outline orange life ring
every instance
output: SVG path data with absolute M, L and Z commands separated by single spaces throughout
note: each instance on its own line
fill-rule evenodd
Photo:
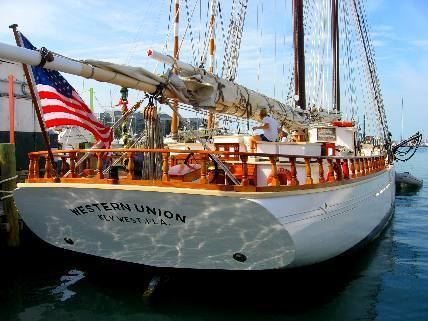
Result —
M 289 170 L 282 167 L 279 167 L 278 170 L 278 178 L 280 182 L 281 185 L 289 185 L 291 184 L 291 180 L 292 178 L 291 173 Z M 272 186 L 273 174 L 272 176 L 272 172 L 267 178 L 267 180 L 266 181 L 268 186 Z

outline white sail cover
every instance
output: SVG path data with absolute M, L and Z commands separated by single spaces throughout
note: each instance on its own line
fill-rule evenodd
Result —
M 257 120 L 260 120 L 258 116 L 261 108 L 266 108 L 272 117 L 276 118 L 281 124 L 289 128 L 308 128 L 310 121 L 319 120 L 329 121 L 337 119 L 337 115 L 322 114 L 291 107 L 276 100 L 237 84 L 208 73 L 202 69 L 195 68 L 184 70 L 178 69 L 178 76 L 171 72 L 161 76 L 156 75 L 140 67 L 133 67 L 106 62 L 93 60 L 86 60 L 83 62 L 102 69 L 111 71 L 157 86 L 162 86 L 173 92 L 175 97 L 165 94 L 169 98 L 177 98 L 180 102 L 191 105 L 197 108 L 202 108 L 214 110 L 218 113 Z
M 276 118 L 281 124 L 289 128 L 307 128 L 311 122 L 317 122 L 322 121 L 327 122 L 338 119 L 340 115 L 325 112 L 307 111 L 292 107 L 242 86 L 215 76 L 202 69 L 193 67 L 185 69 L 176 68 L 178 76 L 170 71 L 160 76 L 150 72 L 143 68 L 129 66 L 94 60 L 88 60 L 80 62 L 56 55 L 54 61 L 45 64 L 44 68 L 60 71 L 126 87 L 146 92 L 150 94 L 160 93 L 166 98 L 174 98 L 183 103 L 191 105 L 197 108 L 205 108 L 210 109 L 218 113 L 259 120 L 258 116 L 260 108 L 267 108 L 272 117 Z M 41 60 L 40 52 L 0 43 L 0 58 L 7 59 L 31 65 L 38 65 Z M 183 63 L 179 66 L 190 66 Z
M 175 98 L 178 98 L 181 102 L 185 103 L 189 103 L 187 95 L 187 91 L 184 82 L 180 80 L 178 76 L 171 74 L 169 78 L 164 76 L 159 76 L 141 67 L 135 67 L 96 60 L 88 60 L 83 60 L 83 63 L 91 65 L 97 67 L 101 69 L 132 78 L 146 84 L 149 84 L 161 88 L 163 87 L 168 89 L 174 94 Z M 148 92 L 152 94 L 155 92 Z

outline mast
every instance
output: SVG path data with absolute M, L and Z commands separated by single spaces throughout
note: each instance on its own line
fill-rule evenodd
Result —
M 209 67 L 208 71 L 212 74 L 214 71 L 214 57 L 215 45 L 214 41 L 215 33 L 215 18 L 216 4 L 216 0 L 211 0 L 211 8 L 210 23 L 209 30 L 210 28 L 209 37 L 210 35 L 209 44 L 210 55 L 209 60 Z
M 293 0 L 293 15 L 294 39 L 293 37 L 294 45 L 294 65 L 295 93 L 295 97 L 297 101 L 297 105 L 302 109 L 306 109 L 305 84 L 305 67 L 304 44 L 304 37 L 303 14 L 303 0 Z
M 174 9 L 175 7 L 174 14 L 175 19 L 174 24 L 174 37 L 173 56 L 175 60 L 179 60 L 179 4 L 179 0 L 174 0 Z M 171 134 L 173 138 L 176 138 L 178 134 L 178 115 L 177 113 L 178 109 L 177 102 L 175 99 L 173 102 L 174 109 L 172 113 L 171 130 Z M 175 67 L 173 71 L 175 74 L 176 72 Z
M 209 36 L 210 34 L 209 45 L 210 54 L 209 61 L 209 67 L 208 71 L 212 74 L 214 73 L 214 61 L 215 43 L 214 39 L 215 35 L 215 17 L 217 1 L 215 0 L 211 0 L 211 8 L 210 25 L 210 29 Z M 208 113 L 208 122 L 207 127 L 210 128 L 214 128 L 214 115 L 210 110 Z
M 339 64 L 339 39 L 338 16 L 338 0 L 331 0 L 331 30 L 332 52 L 332 96 L 333 110 L 340 111 L 340 87 Z

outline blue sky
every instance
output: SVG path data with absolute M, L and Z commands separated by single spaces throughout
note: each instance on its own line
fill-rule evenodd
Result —
M 17 23 L 21 31 L 38 47 L 45 46 L 51 50 L 76 59 L 92 58 L 145 67 L 153 72 L 157 65 L 144 56 L 148 48 L 163 49 L 168 33 L 168 10 L 169 0 L 111 1 L 46 1 L 2 0 L 0 4 L 1 19 L 0 24 L 0 42 L 14 44 L 14 39 L 7 25 Z M 401 129 L 401 98 L 404 97 L 404 137 L 420 130 L 428 136 L 428 0 L 367 0 L 367 12 L 375 47 L 377 64 L 390 128 L 395 138 L 399 138 Z M 249 7 L 241 49 L 238 78 L 238 82 L 280 99 L 286 95 L 291 61 L 290 49 L 292 44 L 290 14 L 284 16 L 283 12 L 290 12 L 291 0 L 249 0 Z M 65 75 L 84 98 L 88 99 L 87 89 L 94 86 L 96 94 L 96 111 L 108 109 L 118 101 L 120 88 Z M 191 28 L 187 30 L 187 36 L 182 48 L 181 60 L 192 62 L 192 47 L 190 41 L 190 29 L 193 37 L 195 52 L 200 48 L 199 34 L 205 30 L 205 15 L 199 16 L 199 7 L 196 6 Z M 224 29 L 227 29 L 230 1 L 223 0 Z M 217 33 L 217 52 L 222 53 L 222 32 L 220 24 Z M 195 0 L 181 0 L 183 11 L 187 1 L 189 12 L 193 10 Z M 182 11 L 180 33 L 184 34 L 186 14 Z M 130 98 L 132 103 L 140 94 L 132 91 Z M 202 0 L 202 11 L 206 10 L 206 0 Z M 273 50 L 275 39 L 277 44 L 276 56 Z M 257 8 L 259 12 L 259 28 L 257 28 Z M 170 34 L 168 46 L 170 51 L 172 38 Z M 261 12 L 261 3 L 263 3 L 263 16 Z

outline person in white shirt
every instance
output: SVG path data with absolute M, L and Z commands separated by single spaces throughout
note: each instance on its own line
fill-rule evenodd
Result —
M 257 141 L 276 142 L 279 134 L 280 127 L 277 121 L 273 118 L 269 116 L 266 109 L 262 108 L 259 115 L 262 120 L 263 126 L 254 126 L 252 130 L 263 129 L 263 134 L 252 136 L 250 140 L 250 147 L 252 152 L 255 152 Z

